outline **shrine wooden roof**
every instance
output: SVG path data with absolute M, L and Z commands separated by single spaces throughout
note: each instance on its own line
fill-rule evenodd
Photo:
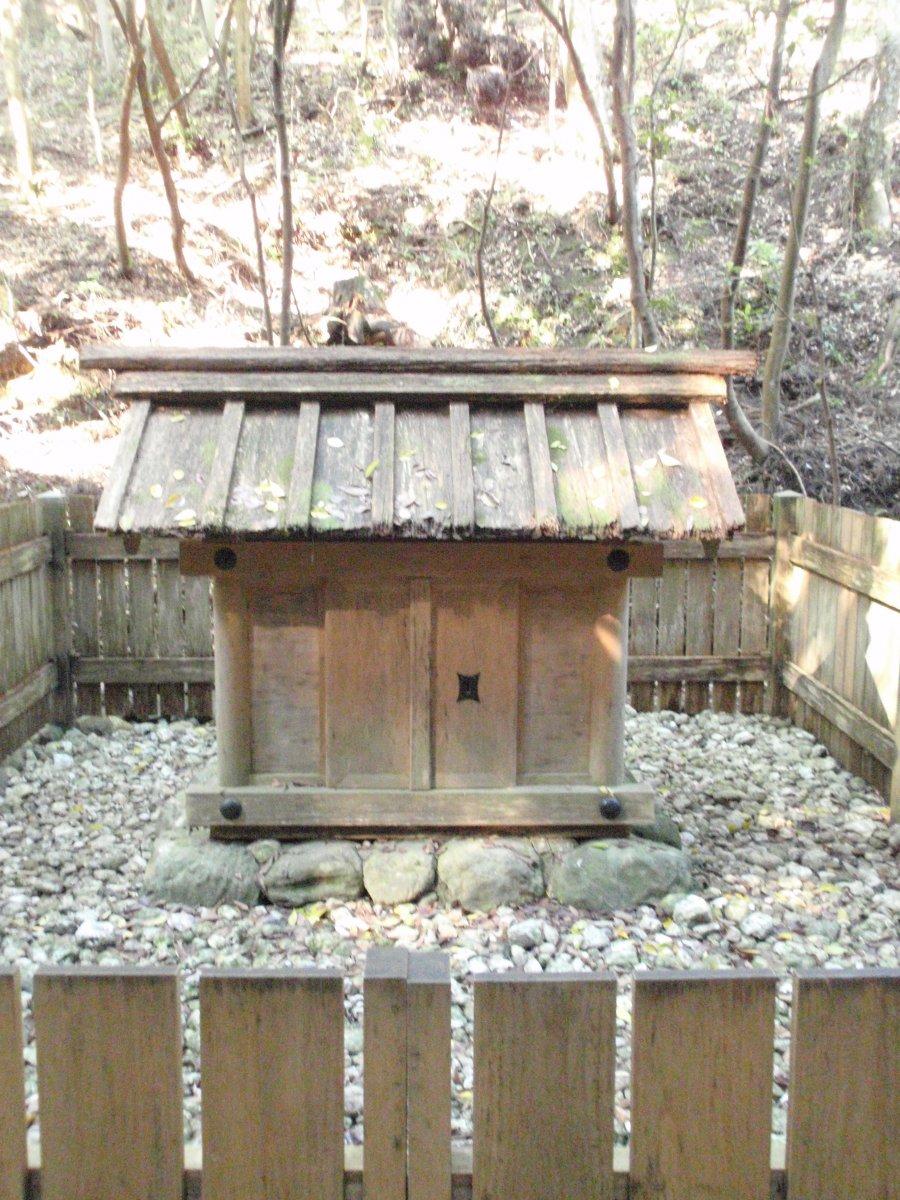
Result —
M 725 537 L 743 525 L 743 515 L 714 421 L 712 405 L 724 399 L 726 374 L 753 371 L 755 359 L 745 352 L 696 351 L 674 354 L 621 351 L 485 351 L 329 349 L 155 350 L 96 348 L 82 352 L 82 368 L 118 370 L 115 393 L 131 402 L 118 454 L 94 521 L 99 530 L 185 536 L 474 539 L 511 538 L 588 540 Z

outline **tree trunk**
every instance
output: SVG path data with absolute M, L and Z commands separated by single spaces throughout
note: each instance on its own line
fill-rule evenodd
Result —
M 114 221 L 120 272 L 126 279 L 132 276 L 132 264 L 128 240 L 123 201 L 125 188 L 129 177 L 131 145 L 130 130 L 130 120 L 136 80 L 136 62 L 133 53 L 128 64 L 122 96 L 119 123 L 119 154 L 114 196 Z
M 638 186 L 638 159 L 632 112 L 635 56 L 635 26 L 632 0 L 616 0 L 611 71 L 613 99 L 613 120 L 620 151 L 622 182 L 622 213 L 623 233 L 629 270 L 632 310 L 634 315 L 632 340 L 641 342 L 646 348 L 658 344 L 658 331 L 647 293 L 643 256 L 643 241 Z
M 272 73 L 273 108 L 278 148 L 278 166 L 281 185 L 282 215 L 282 286 L 279 330 L 280 344 L 290 344 L 293 259 L 293 219 L 289 140 L 284 102 L 284 69 L 285 51 L 293 10 L 293 0 L 274 0 L 273 23 L 273 50 Z
M 177 192 L 162 137 L 159 124 L 154 111 L 144 55 L 142 32 L 143 22 L 139 25 L 135 13 L 134 0 L 127 0 L 124 13 L 117 0 L 109 0 L 115 15 L 133 55 L 135 75 L 135 82 L 151 145 L 161 177 L 170 212 L 173 252 L 176 264 L 187 283 L 192 284 L 197 281 L 187 264 L 184 254 L 184 222 L 180 209 Z
M 607 217 L 611 225 L 619 220 L 619 214 L 613 158 L 612 137 L 606 115 L 588 79 L 583 63 L 575 45 L 565 7 L 562 3 L 558 16 L 551 6 L 551 0 L 535 0 L 536 7 L 555 31 L 565 47 L 570 65 L 581 95 L 598 135 L 601 149 L 607 195 Z
M 778 0 L 769 71 L 761 116 L 743 192 L 734 244 L 723 287 L 720 306 L 722 348 L 729 349 L 734 346 L 734 310 L 746 256 L 760 179 L 775 119 L 783 67 L 785 33 L 792 0 Z M 727 392 L 726 411 L 733 433 L 756 462 L 763 462 L 769 454 L 769 445 L 754 429 L 735 396 L 733 380 L 729 377 L 726 381 Z
M 772 336 L 763 371 L 762 408 L 762 435 L 768 442 L 779 441 L 781 379 L 790 337 L 800 250 L 805 231 L 819 132 L 821 96 L 830 79 L 843 35 L 847 0 L 834 0 L 834 7 L 818 61 L 812 72 L 808 88 L 803 131 L 799 153 L 796 177 L 791 202 L 791 220 L 773 324 Z
M 900 33 L 892 28 L 884 32 L 874 71 L 872 93 L 861 123 L 856 151 L 853 209 L 859 229 L 880 238 L 890 235 L 891 227 L 890 187 L 892 141 L 889 131 L 897 117 L 900 94 Z
M 0 0 L 0 53 L 3 59 L 3 68 L 9 118 L 13 139 L 16 162 L 16 170 L 21 189 L 26 192 L 31 188 L 34 177 L 34 161 L 28 113 L 22 82 L 19 63 L 22 15 L 21 0 Z
M 185 101 L 161 32 L 148 8 L 146 14 L 146 24 L 152 50 L 160 70 L 166 91 L 183 133 L 187 135 L 191 129 Z
M 234 64 L 236 105 L 240 129 L 245 130 L 251 125 L 252 118 L 250 60 L 250 38 L 249 5 L 248 0 L 236 0 L 234 8 Z
M 110 21 L 107 0 L 95 0 L 94 8 L 99 34 L 101 50 L 105 72 L 109 74 L 113 71 L 114 59 L 112 29 Z

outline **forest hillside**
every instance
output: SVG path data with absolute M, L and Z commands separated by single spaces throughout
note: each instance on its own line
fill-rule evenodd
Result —
M 900 48 L 886 6 L 872 2 L 759 0 L 532 0 L 394 0 L 333 3 L 245 0 L 0 0 L 4 77 L 0 123 L 0 498 L 12 498 L 59 486 L 96 490 L 106 475 L 121 414 L 103 374 L 78 375 L 77 348 L 89 342 L 231 346 L 264 342 L 370 341 L 463 346 L 719 346 L 730 341 L 760 354 L 758 378 L 741 381 L 720 424 L 737 480 L 756 491 L 787 487 L 872 512 L 900 512 L 897 338 L 900 327 L 896 146 Z

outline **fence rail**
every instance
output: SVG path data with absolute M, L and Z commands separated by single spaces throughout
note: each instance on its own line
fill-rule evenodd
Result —
M 629 641 L 629 695 L 635 708 L 782 714 L 814 733 L 841 763 L 870 781 L 900 812 L 900 770 L 896 769 L 900 661 L 900 523 L 791 497 L 756 496 L 744 496 L 748 530 L 727 543 L 675 542 L 666 545 L 662 577 L 632 580 Z M 66 722 L 74 713 L 209 718 L 212 713 L 213 660 L 209 588 L 205 579 L 180 576 L 176 539 L 96 535 L 93 531 L 94 500 L 83 495 L 0 506 L 0 754 L 10 751 L 51 716 Z
M 200 976 L 202 1155 L 183 1146 L 180 985 L 175 968 L 41 968 L 34 977 L 33 1008 L 37 1055 L 40 1144 L 27 1160 L 20 984 L 15 971 L 0 971 L 0 1199 L 175 1200 L 201 1192 L 205 1200 L 242 1200 L 255 1196 L 327 1200 L 365 1196 L 376 1200 L 570 1200 L 574 1197 L 751 1200 L 772 1196 L 801 1200 L 896 1200 L 899 1175 L 900 971 L 803 972 L 794 981 L 786 1148 L 771 1136 L 776 977 L 763 971 L 651 972 L 634 977 L 630 1146 L 614 1148 L 617 980 L 608 974 L 477 976 L 474 985 L 474 1115 L 471 1147 L 451 1147 L 450 962 L 442 953 L 411 954 L 394 948 L 370 951 L 364 982 L 364 1150 L 344 1147 L 343 978 L 331 970 L 205 971 Z

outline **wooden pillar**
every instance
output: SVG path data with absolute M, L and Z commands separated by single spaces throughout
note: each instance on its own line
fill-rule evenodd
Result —
M 628 577 L 624 574 L 615 574 L 600 587 L 598 597 L 598 615 L 594 625 L 594 652 L 590 746 L 590 775 L 593 782 L 609 786 L 624 783 L 624 709 L 626 701 L 627 678 L 628 608 Z
M 251 630 L 247 594 L 239 581 L 215 577 L 213 581 L 213 617 L 215 652 L 215 716 L 217 733 L 219 785 L 225 787 L 246 785 L 252 768 L 251 649 Z

